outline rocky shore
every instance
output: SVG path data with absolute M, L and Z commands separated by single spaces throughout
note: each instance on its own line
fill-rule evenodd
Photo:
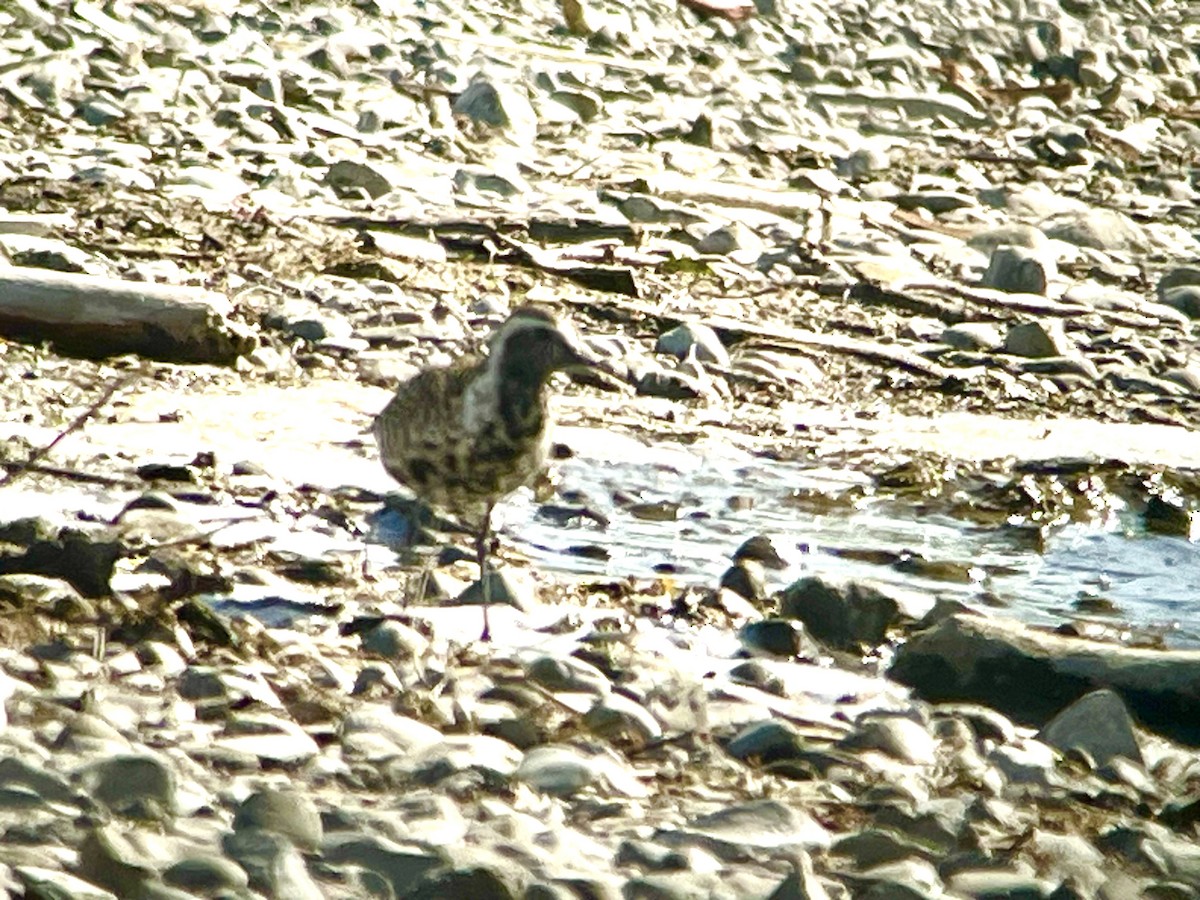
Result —
M 1004 565 L 920 548 L 828 548 L 891 577 L 843 579 L 821 569 L 820 554 L 779 541 L 777 512 L 738 534 L 757 503 L 753 478 L 712 499 L 619 481 L 663 447 L 743 473 L 762 460 L 811 476 L 786 496 L 794 527 L 883 503 L 897 521 L 1000 534 L 1021 554 L 1037 556 L 1064 526 L 1120 527 L 1177 541 L 1176 578 L 1186 589 L 1200 480 L 1196 162 L 1200 146 L 1200 9 L 1146 0 L 825 5 L 777 0 L 486 3 L 180 4 L 18 1 L 0 12 L 0 506 L 0 889 L 13 898 L 554 898 L 831 900 L 941 898 L 1188 898 L 1200 895 L 1200 643 L 1187 599 L 1144 622 L 1107 597 L 1103 570 L 1088 593 L 1050 598 L 1057 626 L 1024 622 L 1003 596 Z M 462 533 L 397 490 L 380 468 L 368 425 L 400 378 L 475 347 L 515 303 L 550 305 L 622 376 L 620 384 L 561 384 L 558 462 L 501 533 L 492 644 L 479 644 L 478 587 Z M 605 536 L 675 534 L 716 521 L 729 539 L 710 554 L 722 577 L 700 575 L 667 554 L 651 571 L 623 571 Z M 571 536 L 553 569 L 532 563 L 531 523 Z M 587 491 L 564 476 L 568 462 L 605 459 L 612 471 Z

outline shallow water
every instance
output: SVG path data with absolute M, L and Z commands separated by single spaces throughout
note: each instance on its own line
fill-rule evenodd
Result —
M 504 539 L 540 566 L 568 574 L 613 577 L 652 577 L 668 571 L 675 582 L 715 585 L 737 546 L 750 535 L 766 533 L 789 565 L 785 571 L 768 572 L 769 587 L 779 588 L 806 574 L 863 577 L 988 607 L 1001 606 L 1007 613 L 1029 621 L 1056 625 L 1066 620 L 1091 620 L 1161 632 L 1172 646 L 1200 646 L 1200 547 L 1183 539 L 1148 534 L 1118 519 L 1108 528 L 1072 525 L 1050 531 L 1043 553 L 1032 550 L 1011 528 L 989 529 L 943 517 L 915 517 L 911 506 L 896 500 L 866 499 L 813 514 L 811 502 L 797 503 L 796 492 L 836 494 L 865 483 L 855 473 L 761 459 L 726 448 L 647 447 L 625 438 L 611 445 L 592 440 L 571 442 L 577 454 L 557 467 L 562 490 L 582 493 L 582 503 L 609 519 L 606 528 L 578 518 L 564 525 L 545 520 L 528 491 L 513 496 L 500 511 Z M 968 580 L 938 580 L 900 571 L 888 563 L 863 560 L 905 552 L 936 562 L 953 562 Z M 645 522 L 613 499 L 614 492 L 635 496 L 638 501 L 679 505 L 674 520 Z M 1079 599 L 1111 601 L 1116 614 L 1085 613 L 1075 608 Z

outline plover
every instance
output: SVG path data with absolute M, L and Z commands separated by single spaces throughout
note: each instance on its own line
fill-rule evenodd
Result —
M 488 563 L 492 509 L 498 501 L 516 489 L 532 482 L 544 469 L 550 448 L 547 384 L 552 373 L 603 369 L 599 360 L 578 342 L 568 327 L 542 308 L 525 306 L 517 308 L 489 339 L 487 356 L 465 356 L 447 365 L 425 369 L 400 386 L 392 399 L 375 419 L 374 430 L 385 471 L 427 503 L 451 514 L 474 532 L 483 598 L 484 623 L 481 640 L 490 640 Z

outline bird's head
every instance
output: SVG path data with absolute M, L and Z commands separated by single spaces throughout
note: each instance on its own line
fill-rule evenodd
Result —
M 568 323 L 559 321 L 547 310 L 532 306 L 522 306 L 517 308 L 489 339 L 489 356 L 495 359 L 501 371 L 509 377 L 518 377 L 522 380 L 543 383 L 555 371 L 579 374 L 606 369 L 604 362 L 580 340 Z

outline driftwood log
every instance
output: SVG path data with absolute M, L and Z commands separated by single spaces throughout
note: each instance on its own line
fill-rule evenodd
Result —
M 250 330 L 225 318 L 231 307 L 225 296 L 198 288 L 101 278 L 26 267 L 0 266 L 0 336 L 31 342 L 47 342 L 61 353 L 90 358 L 101 358 L 131 353 L 156 360 L 186 363 L 229 364 L 255 346 Z

